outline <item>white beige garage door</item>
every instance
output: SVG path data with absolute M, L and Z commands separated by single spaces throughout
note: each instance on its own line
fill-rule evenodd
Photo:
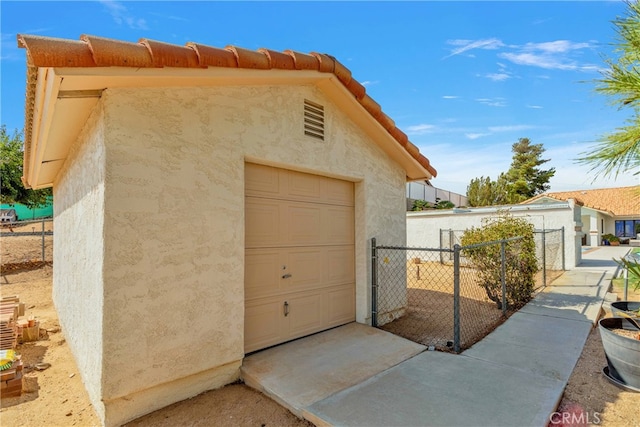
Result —
M 245 353 L 260 349 L 350 322 L 355 320 L 354 225 L 354 188 L 351 182 L 248 163 L 245 174 Z

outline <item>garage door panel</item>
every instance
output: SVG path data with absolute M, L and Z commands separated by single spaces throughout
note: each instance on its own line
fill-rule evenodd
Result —
M 327 302 L 327 313 L 328 317 L 327 322 L 328 327 L 336 326 L 355 321 L 355 299 L 354 284 L 350 283 L 339 287 L 335 287 L 328 289 L 326 298 Z
M 286 204 L 286 216 L 283 216 L 284 223 L 283 227 L 287 226 L 287 237 L 286 244 L 293 245 L 312 245 L 321 243 L 323 239 L 322 228 L 317 225 L 321 223 L 323 215 L 323 207 L 311 204 Z
M 280 298 L 272 298 L 268 299 L 262 299 L 255 302 L 247 302 L 245 305 L 245 352 L 252 351 L 282 342 L 288 335 L 288 325 L 282 323 L 283 309 L 283 305 Z
M 354 206 L 354 184 L 351 182 L 334 179 L 330 179 L 326 181 L 326 200 L 328 203 L 346 206 Z
M 281 285 L 281 277 L 279 265 L 282 257 L 282 250 L 278 249 L 253 249 L 251 250 L 246 250 L 245 257 L 245 299 L 250 300 L 256 298 L 274 295 L 278 295 L 282 292 Z
M 281 221 L 281 204 L 274 200 L 254 198 L 247 198 L 245 204 L 245 247 L 250 248 L 268 246 L 276 246 L 282 242 L 280 227 Z
M 352 207 L 327 206 L 324 213 L 325 217 L 325 220 L 323 224 L 324 232 L 324 241 L 328 244 L 351 244 L 354 240 L 354 211 Z
M 327 281 L 331 284 L 338 284 L 353 283 L 355 279 L 354 245 L 348 245 L 350 246 L 338 247 L 330 247 L 326 248 L 327 266 Z
M 288 171 L 286 180 L 287 184 L 287 194 L 290 199 L 321 202 L 323 198 L 323 188 L 325 183 L 323 178 L 313 175 L 298 172 Z
M 291 248 L 286 251 L 286 270 L 283 270 L 283 275 L 290 274 L 290 277 L 282 279 L 283 285 L 283 292 L 296 292 L 301 290 L 321 287 L 325 283 L 326 265 L 326 256 L 325 251 L 321 248 L 314 247 L 312 248 Z
M 282 195 L 279 169 L 262 165 L 247 163 L 245 166 L 245 195 L 250 196 L 254 196 L 258 195 L 262 197 L 276 197 Z
M 289 305 L 290 331 L 292 337 L 297 337 L 317 332 L 324 329 L 323 316 L 322 292 L 306 293 L 302 295 L 291 296 L 287 301 Z

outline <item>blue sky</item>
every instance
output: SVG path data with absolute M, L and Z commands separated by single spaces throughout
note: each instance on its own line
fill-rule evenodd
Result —
M 101 1 L 40 2 L 1 0 L 1 122 L 10 130 L 23 127 L 26 70 L 24 49 L 17 49 L 16 33 L 34 34 L 78 40 L 83 33 L 135 42 L 143 37 L 182 45 L 190 41 L 221 47 L 233 45 L 251 49 L 265 48 L 329 53 L 347 66 L 372 96 L 439 170 L 434 186 L 465 194 L 468 183 L 473 177 L 488 176 L 494 177 L 508 169 L 512 159 L 511 145 L 523 136 L 546 147 L 547 166 L 558 170 L 551 182 L 551 191 L 638 185 L 640 177 L 629 175 L 594 181 L 588 167 L 576 164 L 575 159 L 602 135 L 623 125 L 629 113 L 615 109 L 604 96 L 594 93 L 594 81 L 605 66 L 602 56 L 612 56 L 615 33 L 612 21 L 626 10 L 622 1 L 553 2 L 549 1 L 451 2 L 319 2 Z

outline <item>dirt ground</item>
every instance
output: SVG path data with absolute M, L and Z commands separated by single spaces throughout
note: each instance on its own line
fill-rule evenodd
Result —
M 640 427 L 640 394 L 624 390 L 610 383 L 608 379 L 603 375 L 602 370 L 607 364 L 598 328 L 596 326 L 591 332 L 580 358 L 570 378 L 559 406 L 557 419 L 561 421 L 563 413 L 576 415 L 564 418 L 568 420 L 576 420 L 589 421 L 589 423 L 565 423 L 551 424 L 551 426 L 575 426 L 596 425 L 630 427 Z M 628 292 L 628 301 L 640 301 L 640 291 Z M 622 295 L 619 288 L 614 287 L 612 291 Z M 611 313 L 607 311 L 603 317 L 610 317 Z
M 42 331 L 39 341 L 19 345 L 17 351 L 22 355 L 25 367 L 23 394 L 19 397 L 0 399 L 0 425 L 37 427 L 64 426 L 98 426 L 99 422 L 80 377 L 74 360 L 67 345 L 51 300 L 52 266 L 50 262 L 44 264 L 30 255 L 39 251 L 32 246 L 42 244 L 24 237 L 2 237 L 2 275 L 0 279 L 0 292 L 2 296 L 19 295 L 21 301 L 26 303 L 26 316 L 32 315 L 39 320 Z M 300 419 L 264 395 L 241 384 L 233 384 L 172 405 L 131 422 L 127 426 L 298 426 L 313 427 L 310 423 Z M 597 424 L 608 426 L 640 426 L 640 394 L 624 391 L 609 383 L 601 372 L 606 363 L 598 331 L 593 329 L 584 351 L 571 377 L 559 410 L 561 420 L 562 412 L 583 415 L 572 417 L 579 422 L 551 424 L 570 426 Z M 51 363 L 51 367 L 42 371 L 29 368 L 39 362 Z

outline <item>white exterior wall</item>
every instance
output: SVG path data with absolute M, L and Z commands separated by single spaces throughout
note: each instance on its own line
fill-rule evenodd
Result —
M 56 231 L 53 258 L 53 299 L 65 338 L 71 349 L 91 400 L 100 416 L 104 414 L 101 404 L 103 349 L 103 299 L 104 200 L 106 169 L 105 171 L 104 118 L 102 109 L 98 108 L 92 114 L 54 184 L 54 227 Z
M 440 229 L 463 230 L 473 227 L 481 227 L 483 219 L 496 215 L 497 209 L 492 207 L 485 208 L 471 208 L 455 214 L 453 210 L 436 210 L 412 212 L 407 212 L 407 243 L 408 247 L 429 248 L 440 248 Z M 569 203 L 537 205 L 516 205 L 511 207 L 510 212 L 514 217 L 523 217 L 533 224 L 536 229 L 558 229 L 564 226 L 565 230 L 565 256 L 566 268 L 570 269 L 578 265 L 581 261 L 581 241 L 582 235 L 580 217 L 580 208 L 571 201 Z
M 106 89 L 100 102 L 104 112 L 102 147 L 106 153 L 106 167 L 102 169 L 104 188 L 97 213 L 89 219 L 100 236 L 92 250 L 90 264 L 99 264 L 104 251 L 104 263 L 93 275 L 103 274 L 103 281 L 95 279 L 97 298 L 74 303 L 74 308 L 61 307 L 62 311 L 78 310 L 77 305 L 102 321 L 85 327 L 102 336 L 102 344 L 92 348 L 99 365 L 80 364 L 83 376 L 92 378 L 88 387 L 94 388 L 98 376 L 101 390 L 89 392 L 104 401 L 104 424 L 117 425 L 164 406 L 236 380 L 244 354 L 244 161 L 249 161 L 355 181 L 356 263 L 356 318 L 361 323 L 369 322 L 370 237 L 395 245 L 405 245 L 405 172 L 314 87 L 242 87 L 161 89 Z M 303 136 L 303 102 L 305 98 L 325 106 L 325 142 Z M 69 182 L 81 182 L 96 166 L 87 162 L 66 172 Z M 68 272 L 75 267 L 60 257 L 55 268 Z M 63 252 L 76 254 L 73 239 L 65 239 Z M 72 286 L 61 273 L 56 285 L 61 288 Z M 69 184 L 57 190 L 56 201 L 63 200 Z M 56 227 L 57 234 L 65 236 L 66 229 Z M 76 224 L 77 234 L 86 232 Z

